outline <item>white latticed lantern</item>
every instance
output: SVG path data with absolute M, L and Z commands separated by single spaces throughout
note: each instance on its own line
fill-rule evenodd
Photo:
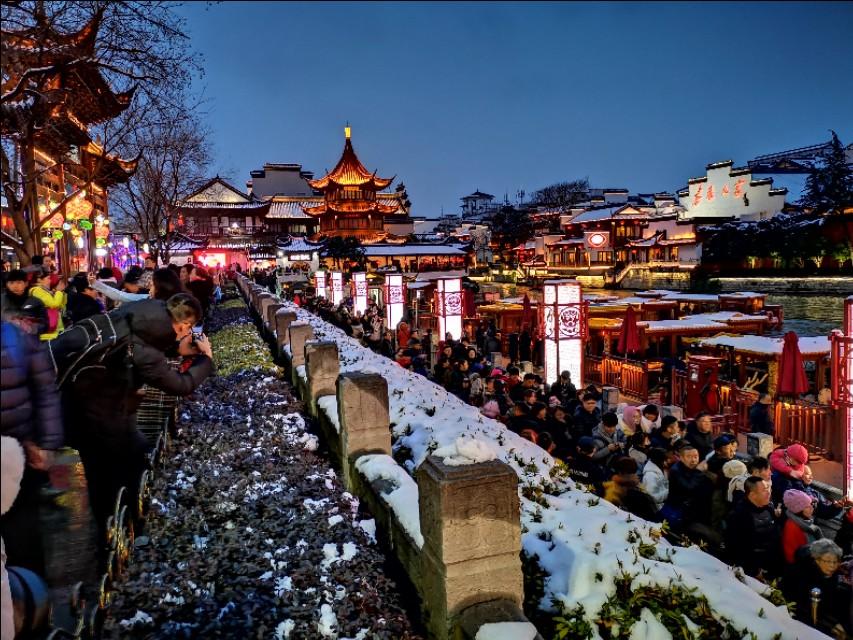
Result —
M 330 272 L 331 288 L 331 300 L 334 305 L 339 305 L 343 299 L 343 274 L 340 272 Z
M 846 497 L 853 498 L 853 295 L 845 300 L 843 331 L 833 331 L 830 337 L 831 349 L 832 403 L 841 411 L 841 421 L 844 437 L 843 442 L 845 450 L 843 454 L 844 470 L 843 484 Z
M 368 304 L 368 296 L 366 272 L 354 272 L 352 275 L 352 283 L 354 307 L 354 312 L 363 314 L 366 312 Z
M 543 285 L 543 303 L 540 307 L 540 325 L 544 341 L 545 381 L 550 384 L 557 380 L 561 371 L 567 370 L 571 373 L 573 384 L 580 384 L 583 379 L 583 343 L 587 336 L 587 305 L 583 302 L 581 285 L 575 280 L 546 280 Z
M 454 340 L 460 339 L 462 332 L 463 296 L 461 278 L 443 278 L 437 280 L 436 301 L 436 307 L 438 319 L 440 339 L 444 339 L 449 332 Z
M 403 281 L 403 276 L 399 274 L 387 274 L 385 280 L 386 320 L 386 326 L 390 329 L 395 329 L 403 317 L 405 306 L 405 293 Z
M 325 271 L 317 271 L 315 274 L 315 287 L 316 297 L 321 298 L 327 298 L 326 287 L 326 275 L 327 275 Z

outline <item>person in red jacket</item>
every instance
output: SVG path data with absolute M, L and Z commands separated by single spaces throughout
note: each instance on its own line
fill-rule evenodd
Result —
M 782 545 L 785 562 L 790 565 L 795 563 L 796 552 L 802 546 L 824 537 L 822 531 L 813 521 L 814 507 L 811 496 L 799 490 L 789 489 L 783 494 L 783 502 L 787 510 L 787 516 L 782 533 Z

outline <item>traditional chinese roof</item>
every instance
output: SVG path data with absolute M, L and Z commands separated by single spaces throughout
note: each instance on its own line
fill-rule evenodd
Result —
M 381 245 L 376 244 L 364 247 L 365 257 L 371 257 L 400 256 L 404 257 L 425 256 L 454 256 L 463 257 L 467 255 L 465 250 L 461 247 L 457 245 L 419 245 L 415 244 L 393 245 Z
M 260 200 L 253 196 L 241 191 L 220 177 L 216 176 L 202 185 L 193 193 L 176 206 L 175 210 L 187 215 L 198 216 L 221 216 L 238 215 L 267 216 L 271 202 Z
M 127 182 L 136 171 L 141 157 L 141 152 L 133 160 L 126 160 L 106 153 L 103 147 L 94 142 L 90 143 L 80 149 L 78 166 L 82 167 L 91 181 L 104 188 L 108 188 L 113 185 Z
M 359 160 L 352 146 L 349 126 L 346 130 L 345 146 L 341 157 L 334 169 L 322 178 L 315 180 L 309 180 L 308 183 L 312 188 L 323 191 L 333 184 L 340 186 L 356 186 L 374 191 L 378 191 L 387 187 L 393 182 L 394 178 L 381 178 L 376 176 L 376 172 L 370 173 Z
M 307 241 L 304 237 L 294 237 L 290 236 L 288 241 L 284 242 L 278 241 L 277 246 L 278 250 L 288 253 L 308 253 L 321 250 L 325 244 L 321 243 L 315 243 Z

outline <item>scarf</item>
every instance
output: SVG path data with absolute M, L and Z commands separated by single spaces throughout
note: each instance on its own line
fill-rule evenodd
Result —
M 789 511 L 787 513 L 787 518 L 795 523 L 806 535 L 808 544 L 816 540 L 824 537 L 820 528 L 814 524 L 814 519 L 806 519 Z

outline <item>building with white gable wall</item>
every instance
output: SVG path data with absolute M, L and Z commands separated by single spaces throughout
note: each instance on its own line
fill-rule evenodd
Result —
M 732 160 L 706 165 L 706 176 L 689 179 L 687 189 L 678 192 L 679 203 L 685 210 L 679 214 L 679 220 L 708 219 L 736 219 L 746 221 L 755 221 L 772 217 L 781 211 L 785 205 L 787 188 L 773 188 L 773 178 L 754 179 L 750 167 L 734 168 Z

